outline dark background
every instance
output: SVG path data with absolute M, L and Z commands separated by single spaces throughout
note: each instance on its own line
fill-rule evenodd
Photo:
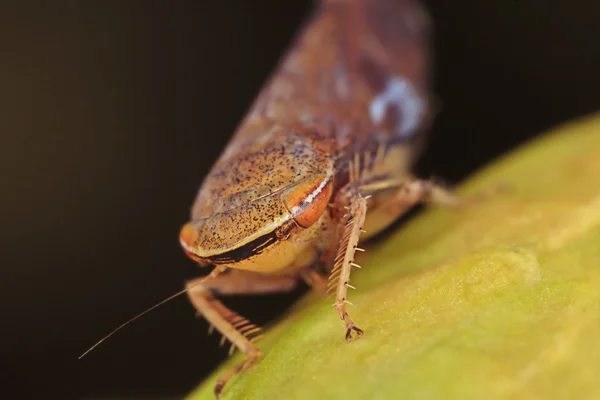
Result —
M 180 397 L 194 387 L 227 353 L 217 346 L 218 338 L 206 336 L 207 323 L 197 319 L 183 297 L 138 320 L 79 362 L 77 356 L 106 332 L 161 299 L 179 290 L 183 282 L 201 272 L 183 256 L 176 239 L 199 185 L 311 5 L 308 1 L 100 1 L 15 2 L 0 2 L 0 266 L 1 323 L 0 359 L 3 365 L 2 377 L 17 385 L 22 396 L 50 397 Z M 430 143 L 416 171 L 425 176 L 436 175 L 454 184 L 488 161 L 547 128 L 600 108 L 600 2 L 589 0 L 458 0 L 434 2 L 428 2 L 435 23 L 436 91 L 443 103 Z M 291 296 L 271 296 L 263 298 L 236 298 L 226 303 L 261 324 L 274 319 L 291 303 Z

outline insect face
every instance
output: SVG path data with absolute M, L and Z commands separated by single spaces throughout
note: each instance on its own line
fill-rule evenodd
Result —
M 307 141 L 293 139 L 282 142 L 275 141 L 268 147 L 263 147 L 260 152 L 252 153 L 227 161 L 229 168 L 221 170 L 218 165 L 209 175 L 199 194 L 198 207 L 193 211 L 197 217 L 183 227 L 180 234 L 180 243 L 188 256 L 201 264 L 212 264 L 265 273 L 276 273 L 306 266 L 315 260 L 319 249 L 314 242 L 329 227 L 331 220 L 327 208 L 333 192 L 333 168 L 329 160 L 319 158 L 319 154 Z M 220 193 L 219 201 L 202 203 L 203 194 L 210 194 Z M 299 153 L 304 163 L 299 165 L 298 160 Z M 261 171 L 260 175 L 254 175 L 251 171 Z

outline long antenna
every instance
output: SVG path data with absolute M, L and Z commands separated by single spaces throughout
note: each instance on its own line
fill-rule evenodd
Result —
M 144 311 L 135 316 L 119 326 L 101 339 L 79 356 L 78 359 L 81 359 L 89 353 L 103 342 L 109 338 L 118 331 L 139 318 L 162 305 L 179 296 L 185 293 L 191 289 L 196 286 L 204 283 L 207 279 L 215 277 L 221 273 L 226 268 L 221 268 L 217 267 L 208 275 L 200 281 L 176 293 L 161 301 Z

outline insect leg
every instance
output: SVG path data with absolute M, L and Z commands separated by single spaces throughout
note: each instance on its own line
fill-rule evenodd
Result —
M 442 206 L 457 207 L 464 203 L 464 200 L 460 198 L 450 190 L 443 187 L 430 180 L 424 180 L 410 177 L 408 178 L 396 178 L 379 180 L 359 185 L 359 190 L 363 193 L 374 193 L 389 189 L 398 189 L 396 199 L 404 203 L 412 205 L 419 201 L 425 201 Z
M 313 288 L 316 291 L 322 293 L 326 293 L 327 289 L 327 277 L 318 271 L 313 268 L 308 268 L 300 271 L 300 277 L 304 280 L 306 284 Z
M 354 257 L 358 247 L 359 238 L 363 230 L 367 209 L 367 198 L 363 197 L 357 193 L 349 206 L 345 224 L 333 269 L 331 272 L 329 280 L 329 290 L 336 289 L 335 294 L 336 300 L 334 304 L 335 309 L 337 310 L 341 320 L 345 323 L 346 330 L 345 339 L 350 342 L 353 338 L 353 331 L 357 336 L 361 336 L 365 333 L 356 326 L 345 309 L 346 304 L 351 304 L 347 299 L 347 290 L 350 286 L 349 282 L 352 267 L 361 267 L 354 262 Z
M 407 181 L 398 188 L 395 194 L 392 198 L 388 206 L 391 210 L 398 214 L 404 213 L 409 208 L 419 202 L 424 201 L 433 204 L 449 207 L 457 207 L 461 204 L 461 200 L 453 193 L 429 180 L 412 179 Z
M 430 180 L 422 180 L 413 178 L 398 187 L 401 191 L 396 196 L 397 200 L 412 205 L 419 201 L 423 201 L 437 205 L 456 208 L 469 206 L 485 200 L 511 189 L 506 184 L 502 183 L 490 186 L 484 190 L 471 195 L 467 197 L 458 196 L 450 190 Z
M 226 338 L 232 343 L 231 351 L 236 347 L 245 355 L 246 359 L 236 367 L 219 378 L 215 387 L 215 395 L 218 397 L 226 383 L 235 375 L 251 367 L 262 353 L 254 342 L 260 338 L 260 328 L 250 322 L 246 319 L 231 310 L 213 296 L 215 294 L 231 295 L 238 294 L 259 294 L 289 291 L 297 284 L 296 278 L 287 276 L 271 277 L 244 271 L 233 271 L 231 272 L 199 283 L 203 278 L 198 278 L 187 283 L 189 299 L 199 314 L 205 317 L 212 327 L 216 328 L 223 336 L 222 344 Z
M 369 203 L 369 213 L 366 224 L 366 238 L 371 237 L 384 229 L 415 205 L 422 201 L 443 206 L 456 208 L 465 205 L 465 198 L 460 198 L 448 190 L 430 181 L 409 177 L 402 179 L 393 179 L 377 181 L 372 181 L 364 185 L 360 185 L 360 192 L 373 196 Z
M 455 206 L 459 204 L 458 198 L 448 191 L 430 181 L 421 180 L 412 178 L 400 180 L 383 180 L 364 185 L 360 184 L 360 177 L 351 166 L 351 185 L 355 185 L 348 198 L 350 205 L 345 207 L 348 211 L 342 219 L 345 223 L 340 236 L 337 255 L 329 279 L 328 292 L 335 290 L 336 299 L 334 306 L 346 327 L 346 340 L 351 341 L 355 336 L 361 336 L 365 333 L 356 326 L 346 310 L 345 305 L 350 303 L 347 299 L 347 287 L 354 288 L 350 284 L 350 276 L 352 267 L 361 267 L 354 262 L 355 253 L 360 250 L 358 243 L 364 227 L 367 210 L 367 200 L 373 195 L 373 201 L 381 200 L 378 195 L 383 190 L 392 189 L 390 195 L 384 198 L 383 203 L 373 209 L 369 215 L 369 229 L 377 230 L 402 214 L 409 208 L 420 201 L 426 200 L 434 203 Z M 365 192 L 370 195 L 363 197 Z M 353 164 L 358 166 L 358 161 Z

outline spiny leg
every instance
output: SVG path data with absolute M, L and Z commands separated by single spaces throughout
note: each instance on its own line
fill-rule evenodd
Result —
M 407 204 L 412 205 L 418 201 L 426 201 L 434 204 L 451 207 L 457 207 L 463 204 L 464 200 L 449 190 L 431 180 L 424 180 L 408 176 L 401 178 L 394 178 L 378 180 L 357 185 L 361 193 L 375 193 L 390 189 L 399 189 L 396 193 L 396 198 Z
M 346 210 L 341 217 L 342 224 L 338 226 L 338 232 L 335 236 L 337 241 L 337 252 L 333 261 L 333 267 L 330 273 L 328 282 L 327 293 L 335 292 L 336 300 L 334 304 L 340 318 L 344 323 L 346 328 L 345 341 L 352 341 L 354 331 L 358 337 L 364 335 L 363 331 L 357 327 L 347 312 L 345 306 L 350 303 L 347 299 L 347 291 L 348 287 L 355 289 L 350 283 L 350 276 L 352 267 L 361 268 L 358 264 L 354 263 L 354 258 L 356 251 L 363 251 L 358 246 L 359 236 L 364 232 L 363 227 L 366 217 L 368 197 L 363 197 L 358 189 L 358 184 L 364 176 L 364 168 L 361 168 L 361 157 L 360 153 L 355 153 L 349 164 L 349 182 L 345 189 L 342 189 L 333 203 L 334 210 L 339 213 L 342 209 Z M 375 164 L 383 159 L 383 146 L 380 146 L 375 157 Z
M 454 208 L 460 208 L 469 206 L 506 192 L 510 190 L 507 184 L 501 183 L 488 187 L 484 190 L 475 193 L 469 196 L 458 196 L 456 193 L 433 180 L 426 180 L 417 178 L 410 176 L 404 177 L 373 180 L 356 185 L 362 194 L 376 194 L 396 188 L 392 201 L 386 202 L 386 204 L 396 210 L 396 216 L 400 215 L 417 203 L 421 201 L 440 206 Z
M 349 207 L 345 225 L 342 232 L 340 244 L 338 248 L 338 253 L 334 263 L 334 267 L 331 272 L 329 280 L 328 291 L 335 289 L 335 295 L 336 299 L 334 306 L 338 312 L 341 320 L 345 322 L 346 332 L 345 337 L 347 341 L 352 341 L 354 332 L 360 337 L 365 333 L 359 328 L 358 328 L 350 317 L 345 308 L 346 304 L 351 304 L 347 299 L 347 291 L 348 287 L 355 288 L 349 284 L 351 271 L 352 267 L 361 267 L 353 261 L 356 251 L 363 250 L 358 248 L 359 237 L 363 231 L 363 225 L 365 220 L 367 208 L 367 199 L 357 193 Z
M 458 207 L 463 202 L 460 198 L 450 191 L 437 184 L 432 181 L 412 178 L 407 180 L 399 186 L 390 202 L 389 207 L 399 215 L 407 211 L 407 209 L 419 202 L 424 201 L 433 204 L 449 207 Z
M 399 166 L 387 163 L 388 157 L 386 153 L 386 146 L 381 144 L 374 153 L 354 154 L 354 158 L 349 167 L 350 182 L 354 184 L 349 186 L 364 196 L 396 189 L 396 202 L 405 203 L 409 207 L 420 201 L 426 201 L 434 204 L 452 207 L 464 205 L 465 199 L 458 197 L 450 190 L 431 180 L 423 180 L 405 173 L 398 176 L 389 176 L 390 169 Z M 400 146 L 391 151 L 396 150 L 388 156 L 400 159 L 409 158 L 406 152 L 410 149 Z
M 418 203 L 425 202 L 442 206 L 455 208 L 465 205 L 464 199 L 458 197 L 448 190 L 430 181 L 409 177 L 402 179 L 389 179 L 371 182 L 359 186 L 361 192 L 372 195 L 369 205 L 369 214 L 365 226 L 367 233 L 364 238 L 369 238 L 384 229 Z
M 367 200 L 373 196 L 372 202 L 381 203 L 376 205 L 369 215 L 369 229 L 374 228 L 375 233 L 405 212 L 419 201 L 427 200 L 431 202 L 448 206 L 460 206 L 460 201 L 454 194 L 430 181 L 416 179 L 409 176 L 399 179 L 394 178 L 380 179 L 375 178 L 379 169 L 384 161 L 384 148 L 380 146 L 370 163 L 366 161 L 361 165 L 362 158 L 359 153 L 354 153 L 354 158 L 349 167 L 349 182 L 346 193 L 342 190 L 341 195 L 334 203 L 334 207 L 347 203 L 351 205 L 343 207 L 348 211 L 340 220 L 345 221 L 338 239 L 339 243 L 338 250 L 330 276 L 328 287 L 328 292 L 335 290 L 336 302 L 333 304 L 346 326 L 346 341 L 353 340 L 353 331 L 360 337 L 365 333 L 355 325 L 345 309 L 345 304 L 350 303 L 347 299 L 347 287 L 355 288 L 349 284 L 350 280 L 351 267 L 361 267 L 354 262 L 355 252 L 363 250 L 358 247 L 359 239 L 363 231 L 367 210 Z M 384 192 L 388 192 L 388 196 L 379 197 Z M 363 198 L 364 193 L 369 195 Z
M 211 325 L 210 333 L 214 327 L 223 335 L 221 345 L 227 338 L 232 344 L 230 354 L 236 346 L 245 355 L 246 359 L 236 367 L 219 378 L 214 390 L 217 397 L 221 394 L 223 387 L 235 375 L 251 367 L 262 353 L 254 342 L 260 338 L 260 328 L 231 310 L 213 296 L 213 294 L 233 295 L 238 294 L 260 294 L 289 291 L 296 285 L 297 281 L 294 277 L 285 276 L 277 277 L 271 277 L 244 271 L 231 271 L 230 273 L 205 280 L 205 277 L 198 278 L 187 283 L 189 299 L 199 314 L 203 316 Z

